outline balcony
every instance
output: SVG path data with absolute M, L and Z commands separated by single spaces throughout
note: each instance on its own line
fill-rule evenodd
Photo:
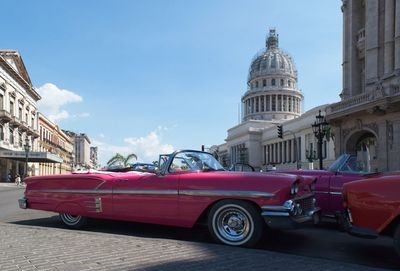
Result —
M 1 123 L 5 123 L 10 122 L 12 118 L 11 117 L 10 113 L 5 110 L 0 110 L 0 121 Z
M 26 131 L 28 131 L 29 127 L 27 123 L 27 122 L 22 121 L 19 126 L 18 129 L 23 132 Z
M 21 123 L 19 119 L 15 116 L 13 116 L 9 122 L 9 125 L 13 128 L 19 127 Z
M 34 138 L 38 138 L 40 135 L 37 129 L 36 131 L 34 128 L 28 126 L 26 131 L 28 136 L 32 136 Z

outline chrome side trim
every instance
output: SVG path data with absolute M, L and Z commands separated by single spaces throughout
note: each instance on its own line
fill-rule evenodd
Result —
M 342 195 L 342 193 L 340 192 L 330 192 L 331 195 Z
M 342 193 L 340 192 L 333 192 L 319 191 L 315 191 L 315 193 L 322 194 L 338 195 L 342 195 Z
M 237 191 L 231 190 L 233 191 L 225 190 L 180 190 L 178 195 L 193 196 L 224 196 L 239 197 L 260 198 L 271 197 L 275 196 L 275 194 L 266 192 L 252 191 Z
M 86 194 L 111 194 L 112 192 L 112 190 L 104 190 L 98 189 L 100 190 L 86 189 L 44 189 L 42 190 L 30 190 L 30 192 L 47 193 L 67 193 Z
M 114 189 L 113 194 L 125 194 L 142 195 L 178 195 L 178 191 L 176 190 L 115 190 Z
M 31 190 L 31 192 L 46 193 L 65 193 L 88 194 L 118 194 L 141 195 L 173 195 L 196 196 L 210 196 L 215 197 L 219 196 L 228 197 L 234 197 L 257 198 L 263 198 L 272 197 L 276 194 L 265 192 L 254 191 L 214 190 L 183 190 L 179 191 L 175 190 L 122 190 L 82 189 L 44 189 L 42 190 Z

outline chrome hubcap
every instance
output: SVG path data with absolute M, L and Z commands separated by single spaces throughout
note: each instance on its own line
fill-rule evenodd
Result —
M 81 216 L 76 216 L 69 214 L 62 214 L 63 219 L 66 223 L 71 224 L 75 224 L 79 222 L 81 218 Z
M 216 221 L 216 227 L 220 236 L 230 242 L 240 242 L 247 238 L 249 234 L 251 227 L 250 221 L 246 213 L 240 209 L 234 208 L 227 208 L 222 210 L 221 210 L 217 217 Z

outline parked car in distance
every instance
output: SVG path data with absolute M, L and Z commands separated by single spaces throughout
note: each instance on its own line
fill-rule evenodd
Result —
M 343 191 L 345 212 L 344 219 L 346 228 L 349 233 L 356 236 L 368 238 L 375 238 L 379 235 L 387 235 L 393 237 L 394 243 L 394 247 L 400 256 L 400 176 L 392 173 L 377 177 L 366 179 L 344 184 Z
M 225 171 L 210 153 L 190 150 L 182 150 L 160 158 L 168 158 L 162 165 L 161 169 L 154 173 L 132 171 L 123 173 L 113 172 L 98 172 L 90 173 L 27 177 L 24 198 L 19 200 L 20 207 L 56 212 L 60 214 L 61 221 L 70 228 L 80 228 L 86 223 L 88 218 L 100 218 L 177 226 L 190 228 L 197 223 L 206 222 L 211 234 L 216 241 L 233 246 L 252 246 L 259 241 L 266 226 L 281 229 L 293 228 L 306 223 L 314 222 L 319 217 L 312 189 L 314 185 L 313 179 L 289 174 L 275 174 Z
M 317 206 L 321 208 L 321 215 L 326 218 L 336 219 L 340 218 L 340 214 L 344 211 L 343 204 L 342 189 L 344 184 L 346 183 L 379 175 L 381 173 L 371 172 L 361 164 L 359 162 L 356 155 L 343 154 L 326 170 L 303 170 L 279 171 L 297 175 L 306 176 L 312 176 L 317 177 L 317 181 L 315 190 Z

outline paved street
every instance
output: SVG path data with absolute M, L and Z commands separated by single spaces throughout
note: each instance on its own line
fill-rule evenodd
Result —
M 366 240 L 351 237 L 331 226 L 327 226 L 287 232 L 269 232 L 260 246 L 256 249 L 235 248 L 212 243 L 205 228 L 186 229 L 134 223 L 106 221 L 95 221 L 84 231 L 67 230 L 58 220 L 56 214 L 29 210 L 19 210 L 16 205 L 16 199 L 24 194 L 22 188 L 0 186 L 0 270 L 135 270 L 179 270 L 183 269 L 194 270 L 225 270 L 229 269 L 240 270 L 263 270 L 267 269 L 278 270 L 374 270 L 395 269 L 400 267 L 400 261 L 393 251 L 391 239 L 381 237 L 377 240 Z

